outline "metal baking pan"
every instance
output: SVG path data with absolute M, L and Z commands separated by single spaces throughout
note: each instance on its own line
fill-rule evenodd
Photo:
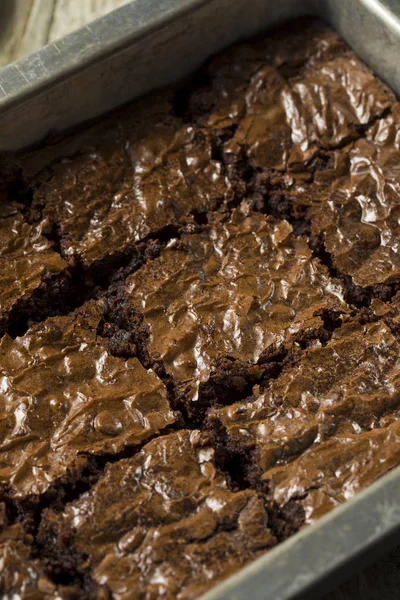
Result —
M 400 86 L 400 0 L 135 0 L 129 4 L 69 36 L 0 71 L 0 150 L 16 150 L 38 142 L 53 130 L 64 130 L 100 115 L 137 96 L 180 78 L 200 65 L 210 55 L 239 39 L 256 33 L 283 20 L 307 14 L 318 15 L 333 26 L 365 61 L 399 94 Z M 289 600 L 318 597 L 369 561 L 375 560 L 381 552 L 400 542 L 400 468 L 394 470 L 347 503 L 339 507 L 311 527 L 306 528 L 206 594 L 204 600 L 252 599 Z

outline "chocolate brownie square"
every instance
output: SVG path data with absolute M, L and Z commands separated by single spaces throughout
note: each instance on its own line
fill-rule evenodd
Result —
M 363 325 L 358 322 L 350 322 L 335 331 L 331 339 L 325 346 L 317 345 L 304 351 L 299 359 L 285 369 L 277 380 L 271 382 L 268 390 L 243 402 L 211 411 L 208 419 L 219 435 L 224 432 L 223 439 L 232 453 L 252 457 L 246 474 L 250 481 L 262 483 L 271 497 L 281 503 L 297 498 L 305 508 L 307 520 L 312 521 L 335 506 L 351 497 L 361 489 L 398 464 L 400 457 L 399 453 L 400 367 L 398 359 L 400 348 L 398 339 L 383 321 Z
M 256 213 L 245 214 L 236 210 L 228 220 L 216 215 L 201 233 L 182 236 L 180 240 L 172 240 L 156 259 L 147 264 L 128 278 L 122 295 L 112 301 L 128 312 L 132 310 L 141 313 L 148 330 L 147 350 L 151 360 L 162 362 L 167 372 L 195 403 L 198 398 L 199 386 L 207 381 L 217 362 L 226 357 L 250 364 L 256 364 L 269 348 L 284 345 L 292 339 L 318 333 L 323 326 L 322 313 L 330 311 L 338 315 L 347 311 L 340 282 L 331 279 L 326 268 L 315 258 L 305 240 L 294 236 L 289 223 L 272 219 Z
M 97 327 L 101 317 L 101 310 L 94 302 L 70 316 L 51 318 L 31 328 L 25 335 L 14 340 L 5 334 L 0 343 L 0 456 L 0 483 L 8 487 L 13 498 L 21 500 L 40 495 L 62 483 L 75 482 L 91 462 L 91 457 L 116 455 L 128 447 L 138 447 L 149 438 L 174 423 L 175 418 L 168 401 L 166 388 L 154 372 L 145 369 L 136 358 L 125 360 L 111 356 L 97 333 Z
M 44 236 L 40 225 L 29 224 L 24 217 L 18 202 L 12 202 L 5 204 L 0 204 L 0 335 L 10 328 L 18 328 L 20 323 L 30 317 L 35 316 L 39 317 L 51 310 L 51 305 L 57 297 L 62 302 L 63 289 L 66 289 L 69 279 L 68 264 L 54 249 L 51 242 Z
M 106 268 L 121 256 L 129 254 L 136 243 L 161 234 L 168 226 L 177 228 L 190 218 L 191 214 L 214 209 L 231 199 L 232 191 L 222 163 L 214 158 L 210 139 L 206 132 L 183 122 L 171 113 L 171 106 L 167 99 L 155 97 L 154 99 L 140 100 L 118 113 L 101 128 L 94 129 L 85 141 L 84 148 L 70 157 L 60 158 L 31 177 L 31 183 L 34 187 L 34 206 L 38 206 L 47 221 L 57 228 L 62 254 L 71 263 L 78 263 L 90 270 Z M 27 173 L 37 170 L 41 161 L 36 165 L 29 156 L 21 159 Z M 70 152 L 76 147 L 67 139 L 65 143 Z
M 263 495 L 252 490 L 234 491 L 229 489 L 228 481 L 219 473 L 215 465 L 213 448 L 208 446 L 200 431 L 181 431 L 152 440 L 134 457 L 109 465 L 101 481 L 78 500 L 68 505 L 62 513 L 48 512 L 43 519 L 40 535 L 44 549 L 64 563 L 73 564 L 76 570 L 92 569 L 94 580 L 101 586 L 106 586 L 116 598 L 121 599 L 134 592 L 134 597 L 149 597 L 188 598 L 198 596 L 209 587 L 247 563 L 278 542 L 271 525 L 277 517 L 272 515 L 272 509 Z M 302 509 L 293 512 L 293 529 L 302 523 Z

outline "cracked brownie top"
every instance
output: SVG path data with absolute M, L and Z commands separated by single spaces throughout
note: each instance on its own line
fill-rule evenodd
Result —
M 30 225 L 24 218 L 19 206 L 16 202 L 0 203 L 0 335 L 18 319 L 23 311 L 33 310 L 34 301 L 31 299 L 36 297 L 40 305 L 40 297 L 45 295 L 48 287 L 62 286 L 62 282 L 68 277 L 67 272 L 68 263 L 52 248 L 52 243 L 44 236 L 41 225 Z
M 45 569 L 40 561 L 31 558 L 33 537 L 26 533 L 20 523 L 8 527 L 4 526 L 0 531 L 0 563 L 1 567 L 0 584 L 4 598 L 28 598 L 34 600 L 57 600 L 60 596 L 57 587 L 45 573 Z
M 138 101 L 115 117 L 98 139 L 94 133 L 86 143 L 89 149 L 57 162 L 47 174 L 47 180 L 39 176 L 34 196 L 34 206 L 40 209 L 46 222 L 57 227 L 62 254 L 70 261 L 81 261 L 86 268 L 128 252 L 134 244 L 150 236 L 155 236 L 169 226 L 176 227 L 193 213 L 211 210 L 228 201 L 233 196 L 221 162 L 213 158 L 211 142 L 206 132 L 184 123 L 172 114 L 170 104 L 157 98 Z
M 332 255 L 334 264 L 340 272 L 351 277 L 355 284 L 365 287 L 394 282 L 398 281 L 400 272 L 399 238 L 400 194 L 399 180 L 400 138 L 400 113 L 397 105 L 388 116 L 378 121 L 367 133 L 365 137 L 353 143 L 345 149 L 346 160 L 344 172 L 326 189 L 315 196 L 310 211 L 312 232 L 323 237 L 326 250 Z
M 6 334 L 0 342 L 0 457 L 0 484 L 7 485 L 12 496 L 19 499 L 43 493 L 56 483 L 77 479 L 92 456 L 115 455 L 127 447 L 136 447 L 175 421 L 167 396 L 166 388 L 154 372 L 146 370 L 136 358 L 124 360 L 110 355 L 96 332 L 101 316 L 101 310 L 92 302 L 75 315 L 49 319 L 31 328 L 26 335 L 13 340 Z
M 350 322 L 336 330 L 326 346 L 317 345 L 304 351 L 299 359 L 285 369 L 278 379 L 271 382 L 267 391 L 247 400 L 210 412 L 209 419 L 212 425 L 225 428 L 228 444 L 235 453 L 252 454 L 249 476 L 264 481 L 269 494 L 281 503 L 296 498 L 305 506 L 307 519 L 313 520 L 366 485 L 399 462 L 399 438 L 400 378 L 399 341 L 384 322 L 365 324 Z
M 1 161 L 0 187 L 0 596 L 23 600 L 121 600 L 159 597 L 192 599 L 399 464 L 400 412 L 398 210 L 399 106 L 393 95 L 330 29 L 313 20 L 302 20 L 221 53 L 185 82 L 129 104 L 82 131 L 52 139 L 41 147 Z
M 62 514 L 48 512 L 43 520 L 40 535 L 45 541 L 52 540 L 59 552 L 65 552 L 64 538 L 69 537 L 69 561 L 75 560 L 79 569 L 82 555 L 89 556 L 94 578 L 101 585 L 107 585 L 115 598 L 123 599 L 134 589 L 137 597 L 149 597 L 190 598 L 199 594 L 221 578 L 257 556 L 264 550 L 275 544 L 277 540 L 268 514 L 270 510 L 265 496 L 252 490 L 231 491 L 225 477 L 218 473 L 214 460 L 214 451 L 203 439 L 200 431 L 182 430 L 149 442 L 137 456 L 109 465 L 101 481 L 78 501 L 69 505 Z
M 228 356 L 243 361 L 256 363 L 268 347 L 283 345 L 291 337 L 306 335 L 319 329 L 323 324 L 321 315 L 324 311 L 347 312 L 341 283 L 331 279 L 327 270 L 312 254 L 305 240 L 294 236 L 291 225 L 285 221 L 276 221 L 259 214 L 244 215 L 234 210 L 230 219 L 215 218 L 200 234 L 183 235 L 179 241 L 173 239 L 156 259 L 151 261 L 126 280 L 126 290 L 120 301 L 142 314 L 149 331 L 148 351 L 153 360 L 162 360 L 168 374 L 172 375 L 177 383 L 188 386 L 187 392 L 196 402 L 199 384 L 208 380 L 211 370 L 218 359 Z
M 277 34 L 250 45 L 240 44 L 212 61 L 203 72 L 206 84 L 192 92 L 188 108 L 197 114 L 200 123 L 224 141 L 222 150 L 229 164 L 236 164 L 244 159 L 255 169 L 300 173 L 323 150 L 332 149 L 358 137 L 360 133 L 389 109 L 394 99 L 393 95 L 341 41 L 326 28 L 316 27 L 313 33 L 301 31 L 301 26 L 293 26 L 286 46 Z M 224 140 L 228 131 L 230 139 Z

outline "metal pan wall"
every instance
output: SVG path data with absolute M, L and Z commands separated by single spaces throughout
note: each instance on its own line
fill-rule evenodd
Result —
M 207 57 L 240 38 L 251 35 L 286 19 L 306 14 L 317 14 L 330 23 L 368 64 L 400 94 L 400 5 L 396 0 L 136 0 L 83 29 L 0 71 L 0 150 L 16 150 L 39 141 L 53 130 L 64 130 L 102 114 L 134 97 L 178 79 L 200 65 Z M 204 600 L 264 599 L 283 600 L 315 597 L 367 562 L 375 559 L 381 551 L 400 541 L 400 469 L 396 469 L 350 501 L 274 549 L 204 596 Z
M 93 118 L 135 97 L 176 80 L 198 67 L 207 57 L 242 37 L 251 35 L 277 22 L 309 11 L 309 2 L 305 0 L 136 0 L 101 19 L 28 57 L 0 70 L 0 150 L 14 150 L 31 144 L 41 139 L 52 130 L 62 130 Z

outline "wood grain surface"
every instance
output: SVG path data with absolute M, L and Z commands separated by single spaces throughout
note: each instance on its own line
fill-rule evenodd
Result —
M 47 43 L 54 41 L 125 3 L 130 0 L 0 0 L 0 22 L 3 26 L 3 31 L 0 31 L 0 66 L 36 50 Z M 400 600 L 400 547 L 360 573 L 355 575 L 347 582 L 334 592 L 326 596 L 323 600 Z
M 0 0 L 0 23 L 3 27 L 3 39 L 0 33 L 0 65 L 6 64 L 35 51 L 47 43 L 55 41 L 82 26 L 116 8 L 128 2 L 130 0 Z

